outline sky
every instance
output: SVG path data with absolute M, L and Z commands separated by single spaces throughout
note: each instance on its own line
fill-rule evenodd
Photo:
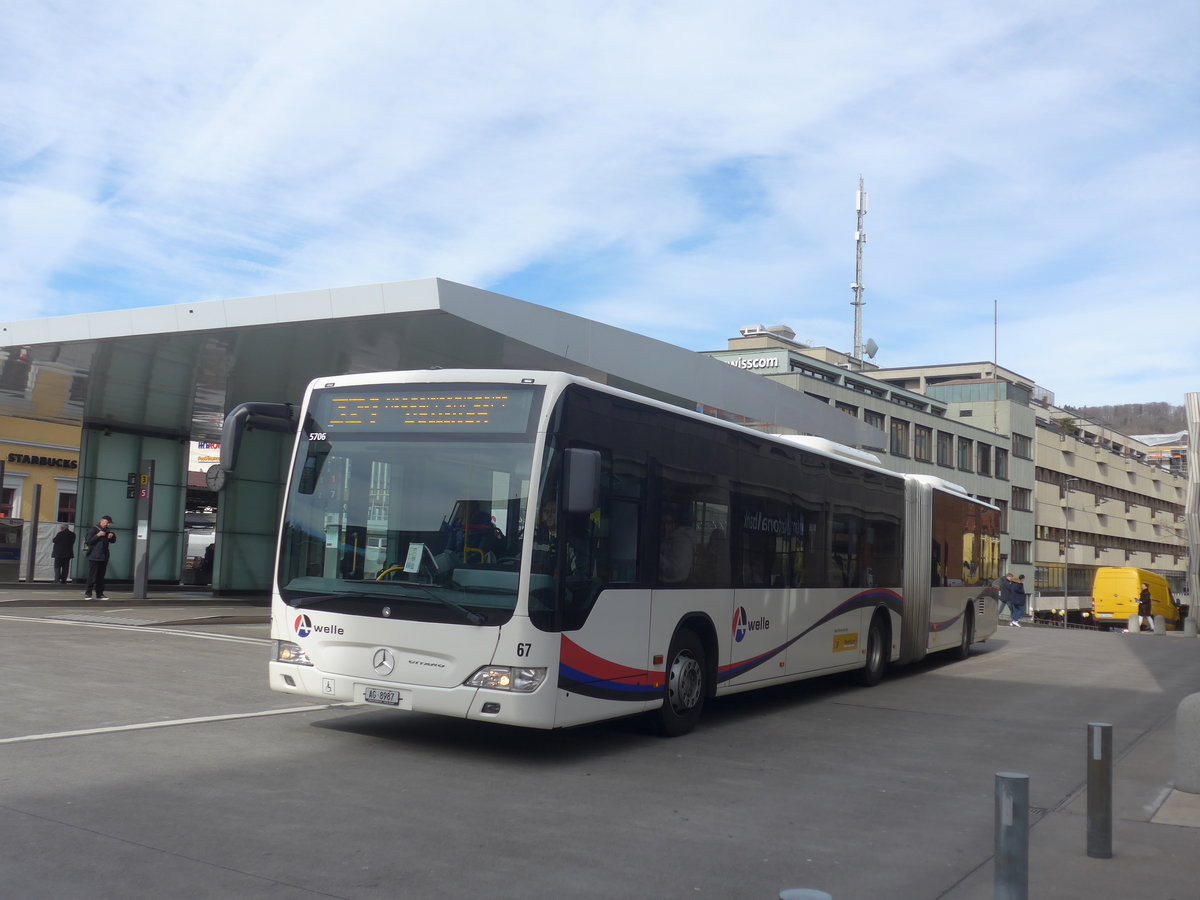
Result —
M 106 0 L 32 0 L 7 6 L 0 34 L 0 321 L 436 277 L 486 288 L 698 350 L 723 349 L 742 326 L 788 324 L 805 343 L 852 351 L 856 192 L 861 175 L 870 201 L 864 223 L 862 336 L 880 346 L 874 361 L 884 367 L 993 360 L 1037 382 L 1065 406 L 1182 400 L 1200 387 L 1200 5 L 1193 0 L 860 0 L 852 5 L 798 0 L 612 0 L 386 0 Z

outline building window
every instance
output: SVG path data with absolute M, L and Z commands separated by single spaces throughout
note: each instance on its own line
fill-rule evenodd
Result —
M 1021 511 L 1032 511 L 1031 501 L 1032 493 L 1029 489 L 1014 486 L 1012 489 L 1012 508 Z
M 864 410 L 864 419 L 865 423 L 884 431 L 885 425 L 885 416 L 881 413 L 870 410 Z
M 855 382 L 847 378 L 844 383 L 847 388 L 872 396 L 879 398 L 885 398 L 886 392 L 866 384 Z
M 835 405 L 837 409 L 853 417 L 858 418 L 858 407 L 838 400 Z
M 938 465 L 949 467 L 953 467 L 953 435 L 939 431 L 937 435 L 937 461 Z
M 29 348 L 25 347 L 18 349 L 10 349 L 4 361 L 0 366 L 0 388 L 16 392 L 25 392 L 28 387 L 31 364 Z
M 72 377 L 68 391 L 68 401 L 74 404 L 81 404 L 86 401 L 87 395 L 88 376 L 84 375 L 76 375 Z
M 57 521 L 61 523 L 76 523 L 76 507 L 77 493 L 60 493 L 58 496 L 58 517 Z
M 995 450 L 995 477 L 1001 479 L 1008 479 L 1008 450 L 997 447 Z
M 829 398 L 809 392 L 804 393 L 811 398 L 820 402 L 827 405 L 829 402 Z
M 1014 564 L 1029 564 L 1031 561 L 1031 543 L 1027 541 L 1012 540 L 1011 543 L 1011 559 Z
M 998 498 L 994 501 L 999 510 L 999 530 L 1003 533 L 1008 533 L 1008 519 L 1009 503 L 1005 500 Z
M 909 423 L 903 420 L 893 418 L 891 422 L 891 454 L 897 456 L 908 456 Z
M 914 455 L 915 459 L 925 462 L 932 462 L 932 429 L 926 426 L 916 425 L 914 428 Z
M 980 442 L 977 446 L 977 462 L 976 471 L 981 475 L 990 476 L 991 472 L 991 446 Z
M 959 436 L 958 441 L 958 469 L 965 472 L 972 472 L 972 461 L 973 441 Z
M 794 373 L 799 373 L 808 377 L 836 384 L 839 378 L 830 374 L 815 370 L 805 366 L 795 360 L 791 360 L 789 364 L 790 371 Z
M 1012 452 L 1014 456 L 1024 459 L 1032 459 L 1032 439 L 1028 436 L 1017 434 L 1012 434 Z
M 15 495 L 15 489 L 11 488 L 0 488 L 0 518 L 13 518 L 13 507 Z

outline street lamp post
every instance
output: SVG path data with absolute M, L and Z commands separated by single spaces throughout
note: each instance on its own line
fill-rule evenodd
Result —
M 1064 508 L 1064 541 L 1063 545 L 1064 567 L 1063 590 L 1063 623 L 1065 629 L 1067 625 L 1069 569 L 1069 542 L 1070 538 L 1069 519 L 1069 499 L 1070 485 L 1080 479 L 1069 477 L 1064 480 L 1064 492 L 1063 496 Z

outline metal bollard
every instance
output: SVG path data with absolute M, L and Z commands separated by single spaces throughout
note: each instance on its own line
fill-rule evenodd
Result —
M 820 890 L 808 889 L 787 889 L 779 893 L 779 900 L 832 900 L 832 895 Z
M 995 774 L 995 805 L 994 900 L 1028 900 L 1029 868 L 1029 776 L 1025 774 L 1000 772 Z
M 1177 708 L 1176 717 L 1176 755 L 1175 790 L 1200 795 L 1200 693 L 1193 693 L 1182 700 Z
M 1092 722 L 1087 727 L 1087 857 L 1107 859 L 1112 857 L 1113 796 L 1112 724 Z

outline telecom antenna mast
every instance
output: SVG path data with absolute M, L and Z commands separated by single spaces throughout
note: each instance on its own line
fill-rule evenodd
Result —
M 862 262 L 863 246 L 868 238 L 863 229 L 863 219 L 867 212 L 868 199 L 864 188 L 862 175 L 860 175 L 856 201 L 857 225 L 855 234 L 856 248 L 856 260 L 855 279 L 851 286 L 854 296 L 852 303 L 854 315 L 853 356 L 861 371 L 863 367 L 862 322 L 862 307 L 864 303 L 862 296 L 864 289 L 862 282 Z

